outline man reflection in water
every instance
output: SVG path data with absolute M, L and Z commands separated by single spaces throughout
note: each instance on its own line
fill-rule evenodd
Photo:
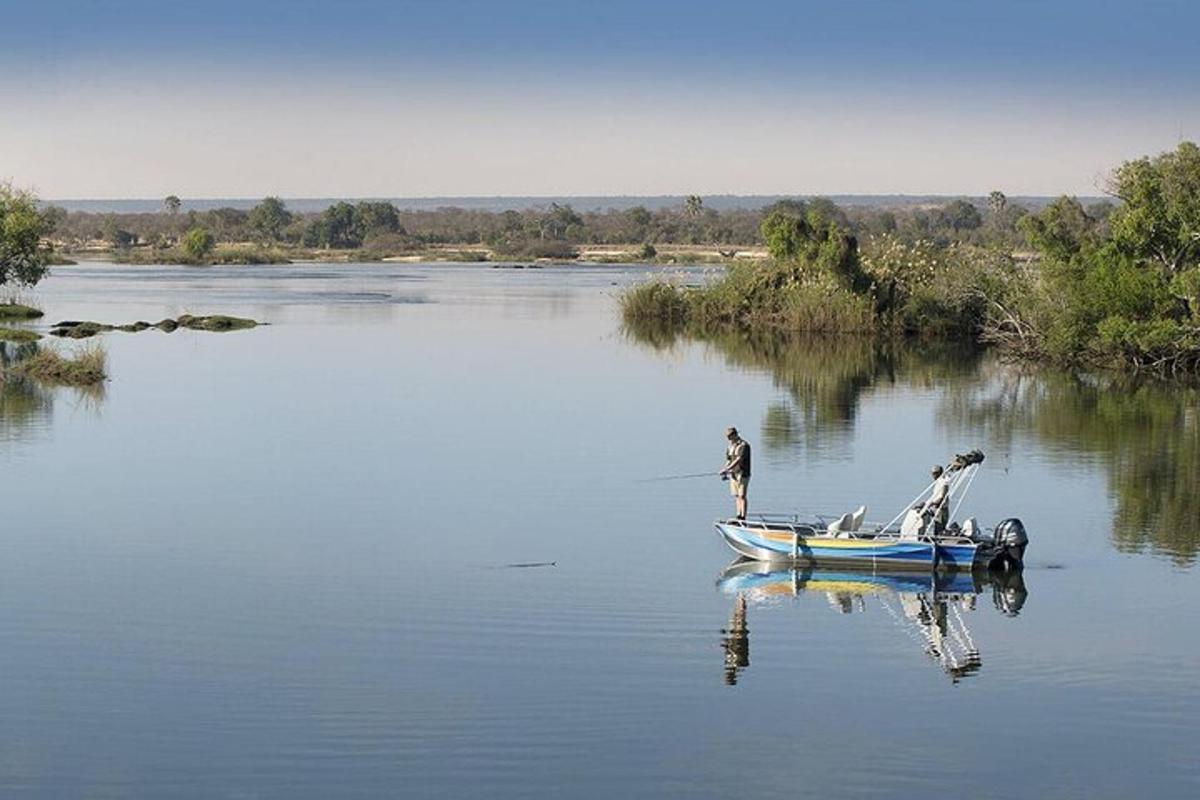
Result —
M 726 452 L 726 462 L 720 473 L 723 479 L 729 479 L 731 495 L 735 498 L 736 519 L 745 520 L 747 512 L 747 489 L 751 474 L 751 453 L 749 444 L 740 437 L 735 426 L 726 429 L 726 437 L 729 443 Z
M 735 600 L 729 628 L 721 631 L 724 635 L 721 642 L 725 655 L 724 661 L 725 667 L 724 679 L 726 684 L 732 686 L 736 685 L 739 671 L 749 666 L 749 651 L 748 630 L 746 618 L 746 599 L 739 594 Z

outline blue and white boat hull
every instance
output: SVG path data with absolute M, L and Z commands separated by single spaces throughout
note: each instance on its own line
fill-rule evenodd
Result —
M 816 527 L 802 524 L 741 522 L 731 520 L 716 523 L 716 528 L 726 543 L 739 555 L 755 560 L 807 564 L 843 564 L 861 566 L 888 566 L 898 568 L 928 569 L 938 565 L 950 567 L 970 568 L 975 562 L 979 544 L 959 539 L 941 541 L 924 538 L 903 538 L 897 535 L 884 533 L 845 537 L 829 535 Z

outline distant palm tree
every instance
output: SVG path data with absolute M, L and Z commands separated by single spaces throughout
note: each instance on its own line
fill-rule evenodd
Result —
M 1007 204 L 1007 199 L 1003 192 L 998 191 L 993 191 L 989 194 L 988 203 L 990 210 L 995 214 L 1001 213 L 1005 208 Z
M 164 199 L 163 204 L 165 209 L 171 216 L 175 216 L 179 211 L 181 207 L 181 201 L 179 197 L 175 195 L 169 195 Z
M 687 217 L 699 217 L 703 210 L 703 201 L 701 197 L 693 194 L 686 197 L 684 204 L 684 212 Z

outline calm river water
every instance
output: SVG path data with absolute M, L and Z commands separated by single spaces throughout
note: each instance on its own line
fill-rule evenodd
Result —
M 373 264 L 192 268 L 60 267 L 34 294 L 52 322 L 70 317 L 120 323 L 191 313 L 236 313 L 272 323 L 249 332 L 105 334 L 111 379 L 99 394 L 7 383 L 0 406 L 4 555 L 0 565 L 0 793 L 6 797 L 227 797 L 232 798 L 481 797 L 1186 797 L 1200 792 L 1200 573 L 1200 404 L 1195 393 L 1015 370 L 978 355 L 914 348 L 882 350 L 858 342 L 696 341 L 622 332 L 614 302 L 620 287 L 645 277 L 639 268 L 493 269 L 483 266 Z M 728 424 L 738 425 L 755 449 L 751 510 L 844 512 L 866 502 L 871 518 L 890 519 L 925 483 L 929 465 L 976 446 L 989 456 L 964 508 L 989 527 L 1008 515 L 1023 518 L 1032 538 L 1022 581 L 929 586 L 929 579 L 736 570 L 710 523 L 732 507 L 718 479 L 643 480 L 719 468 Z

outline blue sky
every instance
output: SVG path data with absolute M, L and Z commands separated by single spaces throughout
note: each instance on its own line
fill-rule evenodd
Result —
M 1093 193 L 1103 173 L 1122 160 L 1200 137 L 1200 4 L 1180 2 L 853 2 L 498 2 L 263 1 L 180 3 L 133 1 L 36 3 L 0 2 L 0 174 L 51 196 L 155 196 L 170 191 L 189 196 L 486 194 L 923 192 Z

